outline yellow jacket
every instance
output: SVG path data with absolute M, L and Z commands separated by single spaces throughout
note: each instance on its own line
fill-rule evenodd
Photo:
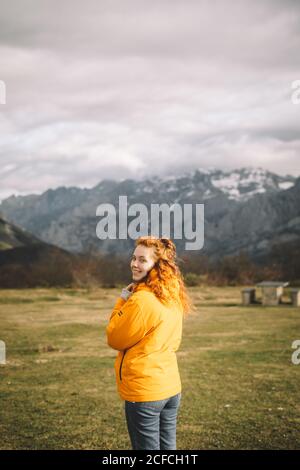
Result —
M 119 351 L 115 361 L 115 370 L 118 393 L 123 400 L 132 401 L 151 401 L 162 400 L 181 392 L 181 382 L 177 363 L 176 352 L 181 342 L 183 314 L 178 304 L 172 301 L 166 307 L 144 283 L 140 283 L 133 294 L 125 301 L 121 296 L 117 299 L 106 330 L 108 345 L 114 349 Z

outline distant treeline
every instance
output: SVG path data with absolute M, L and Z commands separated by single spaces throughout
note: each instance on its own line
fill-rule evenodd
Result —
M 258 257 L 251 259 L 246 252 L 242 251 L 237 255 L 233 256 L 225 256 L 216 261 L 212 262 L 207 256 L 199 255 L 188 256 L 184 257 L 184 263 L 182 271 L 185 273 L 186 284 L 191 285 L 205 284 L 222 286 L 229 285 L 245 285 L 254 284 L 263 280 L 275 281 L 279 280 L 288 281 L 294 285 L 300 285 L 300 247 L 298 243 L 286 243 L 288 244 L 273 245 L 268 256 Z
M 56 287 L 114 287 L 127 284 L 131 281 L 130 262 L 130 256 L 118 256 L 113 253 L 107 254 L 102 254 L 90 252 L 78 255 L 71 254 L 54 246 L 46 248 L 37 244 L 30 247 L 22 247 L 6 250 L 0 252 L 0 288 Z M 191 252 L 183 255 L 178 255 L 178 263 L 187 285 L 194 286 L 205 284 L 210 285 L 246 285 L 253 284 L 262 280 L 285 280 L 295 285 L 300 285 L 300 247 L 295 243 L 289 243 L 285 245 L 274 245 L 268 257 L 251 260 L 244 251 L 235 256 L 225 256 L 216 261 L 212 262 L 208 256 Z

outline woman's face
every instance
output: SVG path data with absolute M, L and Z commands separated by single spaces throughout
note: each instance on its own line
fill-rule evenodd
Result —
M 133 281 L 139 281 L 143 279 L 147 274 L 151 270 L 155 263 L 154 254 L 154 248 L 150 247 L 146 247 L 142 245 L 138 245 L 135 249 L 131 259 L 131 263 L 132 277 Z

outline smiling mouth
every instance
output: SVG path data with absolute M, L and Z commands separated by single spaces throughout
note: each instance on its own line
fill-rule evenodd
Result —
M 139 271 L 133 270 L 133 273 L 140 273 L 142 271 Z

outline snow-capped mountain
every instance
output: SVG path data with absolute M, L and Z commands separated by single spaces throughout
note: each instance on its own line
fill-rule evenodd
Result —
M 96 209 L 100 203 L 109 203 L 115 206 L 118 215 L 119 195 L 126 195 L 128 204 L 143 203 L 150 214 L 150 204 L 194 203 L 205 203 L 205 239 L 203 251 L 209 255 L 220 256 L 234 253 L 245 248 L 254 253 L 266 250 L 280 228 L 280 240 L 300 239 L 300 179 L 292 176 L 281 176 L 263 169 L 246 167 L 230 171 L 225 171 L 214 168 L 203 169 L 199 168 L 179 175 L 157 176 L 145 178 L 141 180 L 127 179 L 121 181 L 103 180 L 92 188 L 60 187 L 56 189 L 50 189 L 39 195 L 35 194 L 24 196 L 10 196 L 1 202 L 0 211 L 7 220 L 27 230 L 42 240 L 72 252 L 82 252 L 88 250 L 117 253 L 126 253 L 133 245 L 132 239 L 122 240 L 99 240 L 96 235 L 96 226 L 99 219 L 96 215 Z M 180 239 L 176 244 L 179 250 L 184 249 Z
M 246 200 L 257 194 L 265 193 L 269 191 L 275 191 L 287 189 L 293 186 L 295 182 L 295 178 L 291 176 L 283 177 L 262 169 L 245 168 L 240 170 L 236 170 L 232 172 L 228 172 L 224 174 L 220 174 L 220 172 L 216 172 L 211 175 L 212 184 L 224 192 L 230 199 L 241 200 Z
M 258 194 L 283 190 L 290 188 L 294 185 L 296 178 L 290 175 L 285 176 L 281 176 L 264 169 L 248 167 L 230 171 L 225 171 L 211 167 L 207 169 L 199 168 L 196 170 L 184 173 L 182 177 L 171 175 L 161 178 L 146 179 L 143 191 L 150 193 L 157 190 L 163 184 L 165 192 L 170 192 L 177 191 L 180 183 L 181 196 L 189 197 L 195 195 L 200 189 L 203 199 L 212 198 L 222 193 L 230 199 L 237 201 L 245 201 Z

